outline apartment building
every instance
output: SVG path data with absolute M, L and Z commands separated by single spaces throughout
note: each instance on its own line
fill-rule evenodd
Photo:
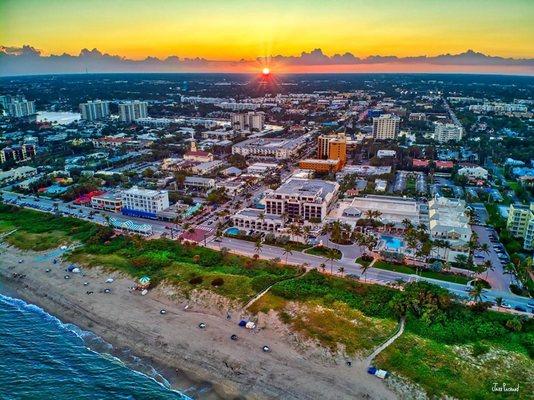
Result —
M 400 117 L 392 114 L 385 114 L 378 117 L 373 118 L 373 138 L 377 140 L 390 140 L 396 138 L 400 130 Z
M 169 199 L 168 192 L 164 190 L 161 191 L 145 189 L 135 186 L 123 192 L 123 203 L 122 214 L 147 218 L 156 218 L 157 213 L 166 209 L 169 208 Z
M 435 124 L 434 137 L 435 140 L 441 143 L 445 143 L 451 141 L 461 141 L 463 134 L 463 129 L 461 126 L 449 123 L 445 124 L 439 122 Z
M 247 113 L 236 113 L 231 115 L 231 124 L 233 129 L 242 131 L 244 130 L 257 131 L 261 131 L 264 129 L 265 121 L 265 114 L 262 112 L 249 112 Z
M 98 100 L 93 101 L 89 101 L 85 103 L 82 103 L 79 105 L 81 113 L 81 119 L 88 121 L 92 121 L 101 120 L 106 118 L 110 115 L 109 108 L 109 102 Z
M 524 248 L 527 250 L 534 250 L 534 202 L 529 205 L 517 204 L 511 204 L 509 209 L 507 223 L 507 228 L 514 237 L 520 238 L 524 238 Z
M 20 118 L 21 117 L 25 117 L 36 113 L 35 105 L 34 101 L 21 100 L 23 101 L 14 101 L 7 104 L 6 110 L 8 115 L 14 117 Z
M 148 118 L 147 108 L 148 110 L 148 103 L 136 100 L 137 101 L 132 101 L 126 102 L 119 104 L 119 111 L 120 121 L 125 122 L 130 122 L 135 121 L 141 118 Z
M 0 151 L 0 163 L 4 163 L 10 161 L 17 162 L 23 162 L 28 160 L 35 156 L 36 152 L 35 150 L 35 146 L 27 144 L 23 144 L 22 146 L 7 147 L 1 150 Z
M 326 217 L 337 197 L 339 189 L 339 184 L 329 181 L 294 178 L 290 178 L 275 190 L 267 190 L 265 193 L 266 214 L 271 214 L 285 216 L 291 220 L 297 219 L 322 221 Z

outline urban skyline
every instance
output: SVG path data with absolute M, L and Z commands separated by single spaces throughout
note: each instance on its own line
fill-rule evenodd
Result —
M 403 2 L 392 0 L 375 3 L 339 1 L 325 5 L 320 2 L 255 2 L 232 1 L 223 3 L 206 1 L 200 5 L 190 1 L 172 2 L 121 2 L 37 2 L 29 0 L 15 2 L 7 0 L 0 5 L 1 37 L 0 48 L 2 75 L 10 75 L 13 70 L 5 70 L 21 54 L 45 61 L 46 67 L 39 66 L 29 73 L 85 72 L 83 66 L 76 71 L 66 68 L 73 58 L 101 58 L 110 54 L 122 65 L 95 72 L 253 72 L 266 64 L 278 72 L 463 72 L 533 74 L 534 50 L 531 44 L 534 37 L 534 3 L 520 0 L 509 1 L 429 2 L 414 0 Z

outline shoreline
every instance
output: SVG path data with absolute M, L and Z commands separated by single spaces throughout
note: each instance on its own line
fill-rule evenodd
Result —
M 69 274 L 71 279 L 64 279 L 66 263 L 51 264 L 42 253 L 22 252 L 11 247 L 4 246 L 0 271 L 6 287 L 28 303 L 36 304 L 65 323 L 71 323 L 100 337 L 120 352 L 127 349 L 153 367 L 171 384 L 171 388 L 197 399 L 266 399 L 273 398 L 296 399 L 335 399 L 351 397 L 369 399 L 393 399 L 398 397 L 380 381 L 367 375 L 357 359 L 349 369 L 342 361 L 326 354 L 324 350 L 310 346 L 299 346 L 294 336 L 275 324 L 266 316 L 258 321 L 259 331 L 253 333 L 237 327 L 238 317 L 230 321 L 224 318 L 221 306 L 209 308 L 194 299 L 184 302 L 192 305 L 191 311 L 184 311 L 183 306 L 175 298 L 179 294 L 166 287 L 153 288 L 146 297 L 127 289 L 135 284 L 132 280 L 114 273 L 107 273 L 99 268 L 83 269 L 83 274 Z M 273 352 L 263 353 L 260 348 L 268 344 Z M 25 274 L 23 279 L 11 277 L 14 272 Z M 240 339 L 234 342 L 229 339 L 230 334 L 237 334 Z M 103 283 L 109 276 L 115 278 L 112 284 Z M 206 329 L 198 329 L 199 322 L 206 323 Z M 111 293 L 103 293 L 105 287 L 111 289 Z M 194 393 L 188 391 L 193 385 L 196 389 Z M 165 315 L 159 314 L 161 309 L 167 310 Z M 24 259 L 24 263 L 18 264 L 17 259 Z M 86 294 L 87 289 L 94 292 L 90 295 Z M 46 268 L 52 269 L 48 274 Z

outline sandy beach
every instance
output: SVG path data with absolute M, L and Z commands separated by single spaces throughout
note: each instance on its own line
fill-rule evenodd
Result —
M 195 296 L 186 300 L 175 288 L 159 287 L 142 297 L 138 291 L 129 290 L 135 284 L 131 279 L 96 268 L 82 270 L 82 274 L 68 273 L 70 279 L 65 279 L 67 263 L 52 263 L 58 252 L 21 252 L 14 248 L 1 245 L 0 274 L 3 283 L 19 297 L 42 308 L 64 321 L 95 333 L 118 349 L 128 348 L 135 354 L 152 363 L 173 386 L 179 390 L 193 386 L 197 388 L 186 394 L 198 399 L 394 399 L 398 397 L 379 380 L 366 374 L 362 360 L 354 359 L 350 368 L 342 357 L 334 358 L 325 350 L 306 343 L 292 333 L 273 316 L 263 316 L 258 322 L 259 329 L 254 332 L 239 327 L 240 311 L 230 308 L 231 319 L 226 318 L 231 305 L 223 299 L 208 296 Z M 266 353 L 261 350 L 264 345 L 270 346 L 272 352 Z M 24 274 L 25 278 L 14 278 L 13 273 Z M 229 340 L 232 334 L 238 335 L 238 341 Z M 198 327 L 199 323 L 206 323 L 205 330 Z M 109 277 L 115 280 L 111 283 L 105 283 Z M 159 312 L 163 309 L 167 310 L 164 316 Z

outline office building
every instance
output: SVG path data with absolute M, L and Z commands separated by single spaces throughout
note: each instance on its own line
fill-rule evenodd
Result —
M 396 138 L 399 132 L 400 128 L 400 117 L 392 114 L 385 114 L 378 117 L 373 118 L 373 138 L 377 140 L 391 140 Z
M 123 192 L 123 203 L 122 214 L 147 218 L 157 218 L 156 213 L 169 208 L 169 199 L 168 192 L 163 190 L 162 191 L 145 189 L 135 186 Z
M 337 198 L 339 186 L 336 182 L 295 178 L 290 178 L 275 190 L 267 190 L 265 193 L 266 214 L 272 214 L 286 217 L 290 220 L 299 219 L 317 221 L 323 221 L 327 214 Z
M 439 122 L 435 124 L 434 139 L 439 142 L 444 143 L 451 141 L 461 141 L 463 134 L 463 128 L 458 125 L 447 123 L 449 124 L 439 123 Z
M 91 197 L 91 207 L 98 209 L 114 212 L 119 212 L 122 210 L 123 204 L 122 196 L 118 194 L 110 193 L 105 193 L 107 194 L 98 195 Z
M 105 101 L 96 100 L 94 101 L 89 101 L 85 103 L 81 103 L 80 106 L 81 116 L 83 120 L 90 121 L 102 120 L 108 117 L 110 113 L 109 110 L 109 102 Z
M 341 161 L 338 159 L 333 160 L 329 159 L 323 160 L 325 159 L 305 159 L 300 161 L 299 162 L 299 168 L 307 170 L 311 170 L 316 172 L 323 173 L 339 172 L 342 167 Z
M 141 118 L 147 118 L 148 116 L 147 112 L 148 104 L 147 102 L 138 101 L 132 101 L 126 102 L 119 104 L 119 114 L 121 122 L 130 122 L 135 121 Z

